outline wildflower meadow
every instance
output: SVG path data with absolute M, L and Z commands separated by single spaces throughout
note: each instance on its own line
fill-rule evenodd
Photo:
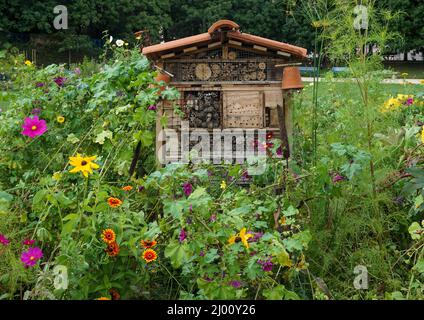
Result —
M 87 59 L 77 64 L 54 64 L 38 66 L 13 48 L 0 49 L 0 71 L 8 73 L 8 81 L 0 82 L 0 300 L 151 300 L 155 299 L 208 300 L 239 300 L 424 299 L 424 81 L 409 83 L 406 76 L 398 83 L 387 82 L 394 75 L 380 64 L 380 52 L 372 55 L 354 50 L 371 42 L 383 47 L 388 33 L 382 20 L 367 34 L 343 31 L 344 15 L 336 15 L 342 21 L 315 24 L 318 44 L 324 38 L 323 52 L 333 61 L 341 61 L 351 70 L 351 76 L 342 81 L 329 72 L 304 83 L 305 89 L 293 93 L 293 133 L 291 158 L 284 157 L 281 138 L 268 131 L 264 141 L 256 141 L 267 153 L 264 173 L 254 175 L 247 164 L 227 163 L 182 163 L 158 164 L 156 156 L 156 131 L 159 103 L 164 100 L 173 104 L 174 116 L 184 116 L 179 104 L 180 94 L 173 86 L 157 80 L 159 71 L 140 51 L 138 39 L 116 39 L 108 35 L 104 37 L 103 51 L 98 60 Z M 159 126 L 167 127 L 169 119 L 163 114 Z

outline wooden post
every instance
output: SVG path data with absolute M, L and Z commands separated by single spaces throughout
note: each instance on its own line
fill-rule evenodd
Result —
M 282 144 L 282 148 L 283 156 L 287 161 L 290 156 L 290 149 L 287 132 L 285 121 L 286 107 L 286 103 L 284 98 L 283 102 L 283 106 L 279 105 L 277 105 L 277 109 L 279 125 L 280 133 L 280 137 Z

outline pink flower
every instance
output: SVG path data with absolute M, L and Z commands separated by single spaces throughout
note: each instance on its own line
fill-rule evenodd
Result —
M 35 242 L 35 240 L 27 239 L 26 239 L 21 243 L 24 245 L 30 246 L 34 244 Z
M 28 249 L 28 251 L 22 253 L 21 257 L 21 261 L 25 264 L 26 267 L 33 267 L 43 256 L 43 254 L 41 249 L 37 247 L 32 247 Z
M 34 108 L 31 112 L 32 115 L 38 115 L 36 116 L 40 115 L 41 111 L 41 109 L 39 108 Z
M 179 241 L 182 242 L 186 239 L 187 236 L 185 230 L 183 229 L 181 229 L 179 236 Z
M 47 131 L 47 127 L 46 122 L 45 120 L 40 120 L 38 116 L 35 116 L 32 118 L 29 117 L 25 118 L 24 123 L 22 126 L 23 130 L 20 134 L 25 135 L 31 138 L 34 138 L 43 134 Z
M 80 75 L 81 73 L 81 69 L 77 67 L 77 68 L 74 69 L 74 73 L 77 75 Z
M 409 106 L 413 104 L 414 100 L 413 102 L 413 98 L 409 98 L 405 101 L 405 105 Z
M 281 145 L 280 148 L 279 146 L 276 150 L 276 153 L 277 157 L 282 157 L 283 153 Z
M 262 260 L 258 260 L 257 263 L 261 265 L 263 270 L 263 271 L 268 272 L 272 271 L 273 265 L 273 263 L 271 261 L 271 257 L 269 257 L 268 260 L 264 261 Z
M 5 245 L 3 246 L 7 246 L 10 242 L 10 240 L 9 240 L 2 234 L 0 234 L 0 244 Z
M 340 181 L 346 180 L 346 177 L 343 176 L 339 174 L 335 174 L 332 179 L 333 184 L 334 184 Z
M 148 110 L 155 110 L 158 108 L 154 105 L 152 105 L 148 107 Z
M 230 282 L 231 283 L 229 284 L 235 288 L 239 288 L 241 287 L 241 283 L 240 281 L 236 281 L 234 280 Z
M 63 77 L 56 77 L 55 79 L 54 77 L 54 81 L 59 87 L 63 87 L 65 83 L 67 80 L 67 78 Z
M 189 183 L 184 183 L 183 186 L 183 190 L 186 196 L 191 196 L 189 195 L 193 192 L 193 188 L 191 184 Z

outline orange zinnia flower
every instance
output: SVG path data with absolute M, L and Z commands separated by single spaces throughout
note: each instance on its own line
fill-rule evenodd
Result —
M 118 255 L 120 250 L 120 249 L 119 245 L 115 242 L 111 242 L 113 243 L 109 243 L 107 248 L 105 250 L 107 254 L 111 257 L 114 257 Z
M 145 249 L 148 249 L 153 247 L 158 243 L 154 240 L 141 240 L 140 243 Z
M 121 189 L 125 191 L 129 191 L 133 190 L 133 187 L 129 185 L 127 186 L 125 186 Z
M 102 233 L 102 239 L 105 243 L 110 244 L 111 244 L 116 241 L 116 236 L 115 232 L 111 229 L 104 229 Z
M 110 207 L 114 208 L 118 207 L 122 205 L 122 201 L 120 199 L 112 197 L 111 196 L 108 200 L 108 203 Z
M 109 290 L 109 292 L 111 296 L 112 300 L 120 300 L 120 296 L 119 292 L 115 289 L 114 290 L 113 288 Z
M 109 298 L 105 297 L 101 297 L 97 299 L 95 300 L 112 300 Z
M 157 258 L 157 253 L 152 249 L 148 249 L 144 251 L 142 255 L 143 259 L 148 263 L 155 261 Z

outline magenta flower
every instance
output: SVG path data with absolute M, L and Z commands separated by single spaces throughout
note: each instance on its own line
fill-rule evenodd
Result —
M 205 255 L 204 251 L 200 251 L 199 256 L 201 257 L 205 256 Z
M 271 261 L 271 257 L 269 257 L 268 260 L 264 261 L 263 260 L 259 260 L 257 261 L 262 267 L 263 271 L 268 272 L 272 271 L 273 265 L 273 263 Z
M 212 214 L 210 218 L 210 222 L 215 222 L 217 218 L 217 215 L 216 214 Z
M 35 116 L 32 118 L 29 117 L 25 118 L 24 123 L 22 126 L 23 130 L 20 134 L 25 135 L 31 138 L 34 138 L 43 134 L 47 131 L 47 127 L 46 122 L 45 120 L 40 120 L 38 116 Z
M 405 101 L 405 105 L 409 106 L 413 104 L 413 98 L 409 98 Z
M 0 234 L 0 244 L 5 245 L 3 246 L 7 246 L 10 242 L 10 240 L 9 240 L 2 234 Z
M 244 171 L 246 172 L 243 172 L 242 177 L 241 177 L 243 181 L 248 180 L 252 177 L 248 174 L 248 171 Z
M 346 179 L 344 176 L 337 174 L 336 173 L 333 177 L 332 181 L 334 184 L 340 181 L 342 181 Z
M 154 105 L 150 105 L 148 108 L 148 110 L 155 110 L 158 108 Z
M 35 242 L 35 240 L 30 239 L 26 239 L 21 243 L 24 245 L 30 246 L 34 244 Z
M 32 247 L 28 249 L 28 251 L 22 253 L 21 257 L 21 261 L 25 264 L 26 267 L 33 267 L 43 256 L 43 254 L 41 249 L 37 247 Z
M 63 77 L 56 77 L 55 79 L 54 77 L 54 81 L 59 87 L 63 87 L 65 83 L 67 80 L 67 78 Z
M 283 153 L 282 151 L 282 147 L 281 146 L 277 148 L 276 151 L 276 155 L 279 157 L 281 157 Z
M 41 111 L 41 109 L 39 108 L 34 108 L 31 112 L 32 115 L 38 115 L 36 116 L 40 115 Z
M 229 284 L 235 288 L 239 288 L 241 287 L 241 283 L 240 281 L 236 281 L 234 280 L 230 282 L 231 283 Z
M 179 239 L 180 243 L 184 241 L 187 237 L 187 235 L 184 229 L 181 229 L 179 236 Z
M 190 195 L 193 191 L 193 186 L 189 183 L 184 183 L 183 186 L 183 190 L 186 196 L 190 196 Z
M 38 82 L 34 85 L 38 88 L 46 86 L 45 85 L 45 83 L 41 82 Z
M 248 234 L 252 234 L 253 236 L 252 238 L 248 239 L 248 242 L 255 242 L 259 241 L 259 239 L 265 234 L 262 232 L 255 232 L 257 233 L 249 231 Z

